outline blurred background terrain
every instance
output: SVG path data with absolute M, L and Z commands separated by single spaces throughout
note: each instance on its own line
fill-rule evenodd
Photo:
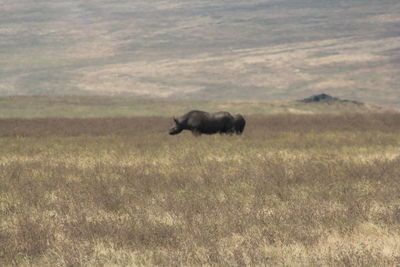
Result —
M 197 0 L 187 1 L 127 1 L 99 0 L 93 1 L 51 0 L 4 0 L 0 5 L 0 95 L 109 95 L 189 100 L 193 101 L 210 100 L 239 100 L 250 101 L 257 100 L 280 101 L 290 99 L 300 99 L 323 92 L 343 98 L 399 108 L 400 22 L 400 4 L 397 0 L 345 1 L 313 0 L 297 0 L 201 1 Z

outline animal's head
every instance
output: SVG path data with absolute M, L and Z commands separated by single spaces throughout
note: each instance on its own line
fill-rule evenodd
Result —
M 172 135 L 179 134 L 183 129 L 182 125 L 180 124 L 179 120 L 174 117 L 173 120 L 174 120 L 174 124 L 172 128 L 169 130 L 169 134 Z

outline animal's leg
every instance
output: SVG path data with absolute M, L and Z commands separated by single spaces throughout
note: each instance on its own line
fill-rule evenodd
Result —
M 192 130 L 192 134 L 197 137 L 201 135 L 201 132 L 196 129 L 194 130 Z
M 224 129 L 223 133 L 227 135 L 232 135 L 234 133 L 234 129 Z

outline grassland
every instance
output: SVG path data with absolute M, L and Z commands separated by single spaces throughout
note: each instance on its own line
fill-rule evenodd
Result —
M 210 101 L 190 100 L 169 100 L 158 98 L 117 97 L 97 96 L 12 96 L 6 97 L 4 96 L 0 98 L 0 118 L 33 118 L 54 117 L 83 118 L 145 116 L 177 116 L 185 113 L 193 109 L 212 111 L 228 110 L 233 113 L 241 113 L 247 115 L 267 115 L 283 113 L 308 114 L 327 114 L 385 112 L 397 110 L 368 103 L 338 102 L 304 103 L 295 100 L 283 101 L 247 101 L 243 100 L 231 101 L 220 101 L 216 100 Z
M 89 265 L 228 266 L 260 265 L 297 266 L 392 266 L 400 264 L 400 115 L 393 113 L 378 114 L 295 115 L 248 116 L 247 128 L 243 136 L 203 136 L 196 138 L 187 132 L 174 137 L 166 135 L 170 120 L 164 117 L 96 118 L 0 119 L 0 265 L 69 266 Z

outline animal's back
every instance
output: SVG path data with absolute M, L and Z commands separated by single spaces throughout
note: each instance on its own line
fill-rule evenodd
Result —
M 199 127 L 205 120 L 209 119 L 210 115 L 208 112 L 201 111 L 197 110 L 192 110 L 183 116 L 185 122 L 192 127 Z

